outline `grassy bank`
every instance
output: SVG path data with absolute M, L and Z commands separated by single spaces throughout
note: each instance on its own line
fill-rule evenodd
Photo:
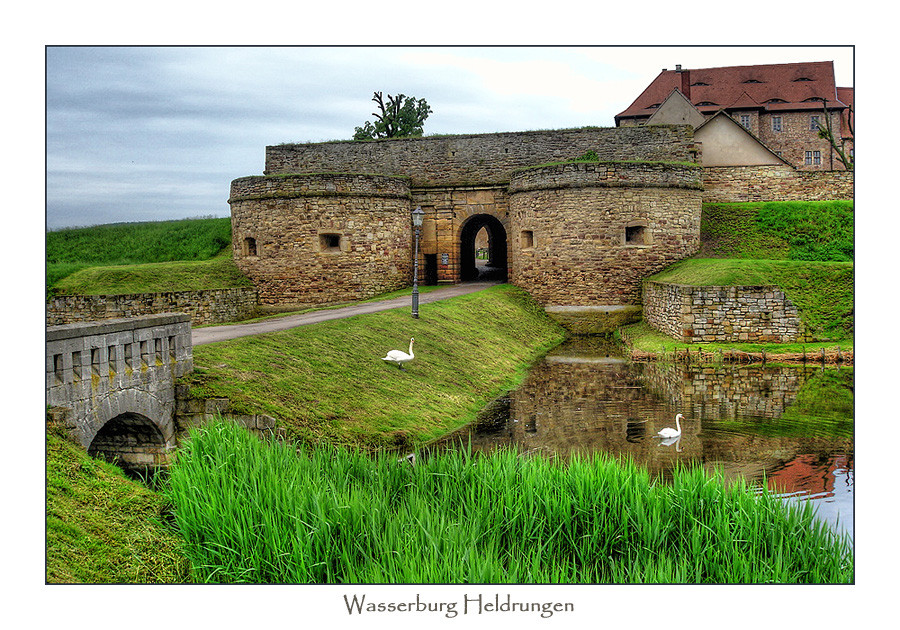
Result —
M 368 447 L 405 446 L 435 437 L 463 424 L 496 395 L 520 381 L 526 368 L 538 357 L 563 339 L 564 333 L 525 292 L 510 285 L 502 285 L 479 292 L 423 306 L 420 319 L 411 318 L 407 309 L 397 309 L 196 347 L 194 351 L 195 373 L 184 378 L 194 397 L 227 397 L 238 413 L 266 414 L 275 417 L 292 438 Z M 380 359 L 391 349 L 407 350 L 410 337 L 415 337 L 415 360 L 401 369 Z
M 809 502 L 803 508 L 787 507 L 766 493 L 758 496 L 739 483 L 726 487 L 721 479 L 696 471 L 678 471 L 671 486 L 654 483 L 644 469 L 598 457 L 561 463 L 541 458 L 523 458 L 509 451 L 481 457 L 457 451 L 431 456 L 410 465 L 391 456 L 375 458 L 349 450 L 325 447 L 296 451 L 289 445 L 264 443 L 237 427 L 222 422 L 193 433 L 172 471 L 170 492 L 179 528 L 199 582 L 310 583 L 628 583 L 852 583 L 852 553 L 846 540 L 838 540 L 825 525 L 815 520 Z
M 229 249 L 231 241 L 231 227 L 229 218 L 204 218 L 173 221 L 122 223 L 51 231 L 46 234 L 47 287 L 52 288 L 60 280 L 82 269 L 98 266 L 117 266 L 180 261 L 199 261 L 208 260 Z M 193 288 L 189 285 L 182 288 L 186 290 Z M 136 292 L 125 289 L 124 293 Z
M 243 287 L 253 287 L 252 283 L 237 267 L 233 261 L 230 250 L 209 260 L 195 261 L 181 261 L 109 266 L 91 266 L 75 272 L 57 281 L 53 287 L 54 294 L 107 295 L 177 291 L 186 291 Z
M 84 450 L 68 440 L 55 429 L 47 432 L 46 577 L 48 583 L 169 583 L 187 581 L 189 564 L 180 552 L 181 544 L 178 538 L 163 522 L 163 513 L 169 504 L 164 497 L 127 478 L 119 468 L 89 457 Z
M 700 257 L 709 258 L 792 260 L 848 262 L 854 260 L 854 206 L 852 201 L 793 201 L 787 202 L 736 203 L 732 204 L 704 204 L 702 208 Z

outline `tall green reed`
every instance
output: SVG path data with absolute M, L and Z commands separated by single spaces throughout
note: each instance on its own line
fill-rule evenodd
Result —
M 374 456 L 331 446 L 294 448 L 284 443 L 267 443 L 232 425 L 218 422 L 193 433 L 171 470 L 168 491 L 175 508 L 176 521 L 198 581 L 273 583 L 601 583 L 644 582 L 661 583 L 852 582 L 852 546 L 816 521 L 810 507 L 785 506 L 773 496 L 695 469 L 677 471 L 671 484 L 656 483 L 644 468 L 599 456 L 573 459 L 566 463 L 504 451 L 481 457 L 460 449 L 419 458 L 414 466 L 391 455 Z

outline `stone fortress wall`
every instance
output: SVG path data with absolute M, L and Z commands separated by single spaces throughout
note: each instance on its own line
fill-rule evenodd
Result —
M 640 304 L 642 279 L 697 251 L 700 245 L 701 167 L 691 164 L 600 162 L 596 163 L 573 163 L 522 170 L 514 173 L 510 185 L 511 281 L 527 290 L 542 304 L 580 306 Z
M 408 286 L 412 271 L 412 247 L 409 224 L 410 194 L 408 179 L 377 175 L 324 173 L 242 178 L 231 183 L 231 202 L 234 258 L 240 269 L 255 281 L 261 304 L 323 304 L 356 300 Z
M 693 165 L 697 155 L 690 126 L 660 126 L 628 128 L 599 128 L 291 145 L 267 147 L 265 175 L 233 181 L 231 199 L 235 260 L 259 288 L 261 302 L 314 305 L 358 299 L 410 284 L 413 236 L 409 214 L 418 205 L 425 213 L 420 245 L 420 282 L 454 283 L 470 278 L 474 269 L 466 267 L 477 229 L 487 227 L 498 265 L 508 268 L 510 281 L 544 288 L 535 295 L 544 304 L 634 304 L 640 300 L 640 278 L 696 250 L 699 245 L 700 169 Z M 578 159 L 591 152 L 601 161 L 530 169 Z M 337 180 L 348 178 L 348 186 L 342 189 Z M 535 238 L 531 246 L 521 239 Z

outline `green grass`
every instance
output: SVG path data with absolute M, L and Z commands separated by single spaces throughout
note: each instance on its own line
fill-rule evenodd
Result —
M 839 538 L 814 517 L 811 504 L 790 508 L 772 496 L 697 470 L 677 470 L 671 485 L 654 482 L 645 469 L 599 456 L 564 463 L 543 458 L 524 458 L 509 450 L 478 457 L 460 449 L 419 459 L 414 467 L 390 455 L 373 458 L 361 452 L 325 446 L 295 450 L 288 444 L 263 442 L 236 426 L 222 422 L 194 432 L 172 467 L 169 492 L 197 581 L 228 583 L 849 583 L 853 582 L 853 554 L 848 538 Z
M 688 259 L 675 264 L 648 279 L 656 281 L 697 286 L 776 285 L 782 288 L 787 296 L 799 310 L 802 321 L 819 340 L 835 340 L 852 338 L 854 327 L 854 265 L 849 262 L 823 262 L 735 259 Z
M 46 581 L 52 583 L 170 583 L 188 581 L 189 564 L 182 554 L 180 540 L 163 521 L 163 514 L 169 504 L 163 496 L 126 477 L 117 467 L 89 457 L 85 451 L 54 430 L 47 430 Z
M 295 438 L 372 447 L 412 444 L 435 437 L 464 424 L 499 393 L 519 383 L 530 363 L 564 339 L 564 333 L 523 291 L 507 284 L 423 306 L 420 319 L 413 319 L 405 308 L 358 316 L 283 331 L 200 346 L 193 349 L 195 372 L 183 378 L 194 397 L 228 397 L 235 412 L 272 415 Z M 395 365 L 381 360 L 390 349 L 405 350 L 414 335 L 416 359 L 400 371 Z
M 811 201 L 720 204 L 704 204 L 701 217 L 701 250 L 699 256 L 709 258 L 793 260 L 848 262 L 854 259 L 854 207 L 852 201 Z
M 56 295 L 107 295 L 177 291 L 188 291 L 225 288 L 252 287 L 252 283 L 236 266 L 229 250 L 209 260 L 150 263 L 116 266 L 94 266 L 82 269 L 57 281 L 52 288 Z
M 115 266 L 178 261 L 200 261 L 212 258 L 230 247 L 231 239 L 230 218 L 203 218 L 172 221 L 112 224 L 80 228 L 73 228 L 51 231 L 46 234 L 47 287 L 52 287 L 61 279 L 81 269 L 96 266 Z

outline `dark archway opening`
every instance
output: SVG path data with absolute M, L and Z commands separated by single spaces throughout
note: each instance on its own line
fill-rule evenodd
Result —
M 152 420 L 141 414 L 128 412 L 114 417 L 101 427 L 88 449 L 88 455 L 116 464 L 127 472 L 141 475 L 167 464 L 168 450 L 164 436 Z
M 494 215 L 478 214 L 469 218 L 462 228 L 460 240 L 460 281 L 493 280 L 504 282 L 508 279 L 507 256 L 507 234 L 503 225 Z M 476 248 L 476 240 L 480 246 Z

